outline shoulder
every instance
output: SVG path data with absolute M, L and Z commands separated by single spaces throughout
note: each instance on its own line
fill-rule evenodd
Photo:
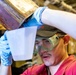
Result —
M 34 74 L 38 75 L 39 71 L 40 73 L 42 69 L 43 70 L 45 67 L 45 65 L 44 64 L 40 65 L 35 65 L 31 67 L 30 67 L 23 72 L 24 73 L 20 75 L 30 75 Z
M 75 56 L 72 60 L 72 61 L 66 68 L 66 73 L 69 75 L 73 75 L 71 74 L 76 75 L 76 60 Z M 72 55 L 72 57 L 73 57 L 73 56 Z
M 63 75 L 76 75 L 76 57 L 75 57 L 72 55 L 68 57 L 61 65 L 56 74 L 57 75 L 61 74 L 61 75 L 65 74 Z

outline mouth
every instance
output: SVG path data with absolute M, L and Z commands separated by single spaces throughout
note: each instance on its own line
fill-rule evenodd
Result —
M 44 61 L 45 60 L 49 59 L 52 55 L 50 54 L 42 54 L 41 57 Z

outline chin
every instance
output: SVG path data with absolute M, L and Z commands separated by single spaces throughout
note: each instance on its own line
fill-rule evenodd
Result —
M 52 66 L 52 63 L 47 61 L 43 63 L 45 64 L 45 65 L 49 67 L 50 66 Z

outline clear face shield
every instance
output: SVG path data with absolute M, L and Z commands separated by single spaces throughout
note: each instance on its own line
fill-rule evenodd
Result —
M 55 35 L 49 38 L 44 38 L 38 37 L 35 42 L 35 51 L 39 52 L 41 50 L 45 50 L 50 51 L 54 49 L 58 44 L 61 36 L 62 38 L 63 36 L 64 35 L 59 35 L 55 34 Z

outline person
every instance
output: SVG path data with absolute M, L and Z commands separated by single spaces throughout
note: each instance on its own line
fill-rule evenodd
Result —
M 36 49 L 38 52 L 43 62 L 43 64 L 39 65 L 35 65 L 29 68 L 23 72 L 24 73 L 20 75 L 74 75 L 76 74 L 75 70 L 76 64 L 76 60 L 75 56 L 71 55 L 72 56 L 69 56 L 67 51 L 67 47 L 70 37 L 70 36 L 55 28 L 53 28 L 49 26 L 45 26 L 47 25 L 44 26 L 40 29 L 38 30 L 36 39 L 35 43 Z
M 34 66 L 30 68 L 29 68 L 21 75 L 51 75 L 49 74 L 54 75 L 74 75 L 76 74 L 75 71 L 75 66 L 76 68 L 75 62 L 76 64 L 74 57 L 75 56 L 71 56 L 69 57 L 65 49 L 65 48 L 67 45 L 69 40 L 68 35 L 64 35 L 62 38 L 61 36 L 56 30 L 56 33 L 54 35 L 50 35 L 50 37 L 46 38 L 46 36 L 43 36 L 43 38 L 40 37 L 39 42 L 37 39 L 36 44 L 37 44 L 36 46 L 41 57 L 44 63 L 43 65 L 38 66 Z M 76 39 L 76 14 L 71 13 L 58 10 L 53 10 L 46 7 L 39 7 L 34 13 L 30 19 L 22 25 L 25 27 L 36 26 L 38 26 L 38 30 L 43 24 L 44 27 L 44 24 L 55 27 L 70 35 L 74 38 Z M 8 41 L 6 35 L 6 33 L 4 33 L 4 34 L 0 39 L 0 50 L 2 51 L 1 56 L 1 62 L 2 70 L 1 75 L 11 75 L 11 71 L 12 57 Z M 55 46 L 53 44 L 54 42 Z M 52 47 L 50 46 L 51 44 L 52 46 Z M 41 37 L 41 34 L 40 35 Z M 54 40 L 51 40 L 52 39 Z

